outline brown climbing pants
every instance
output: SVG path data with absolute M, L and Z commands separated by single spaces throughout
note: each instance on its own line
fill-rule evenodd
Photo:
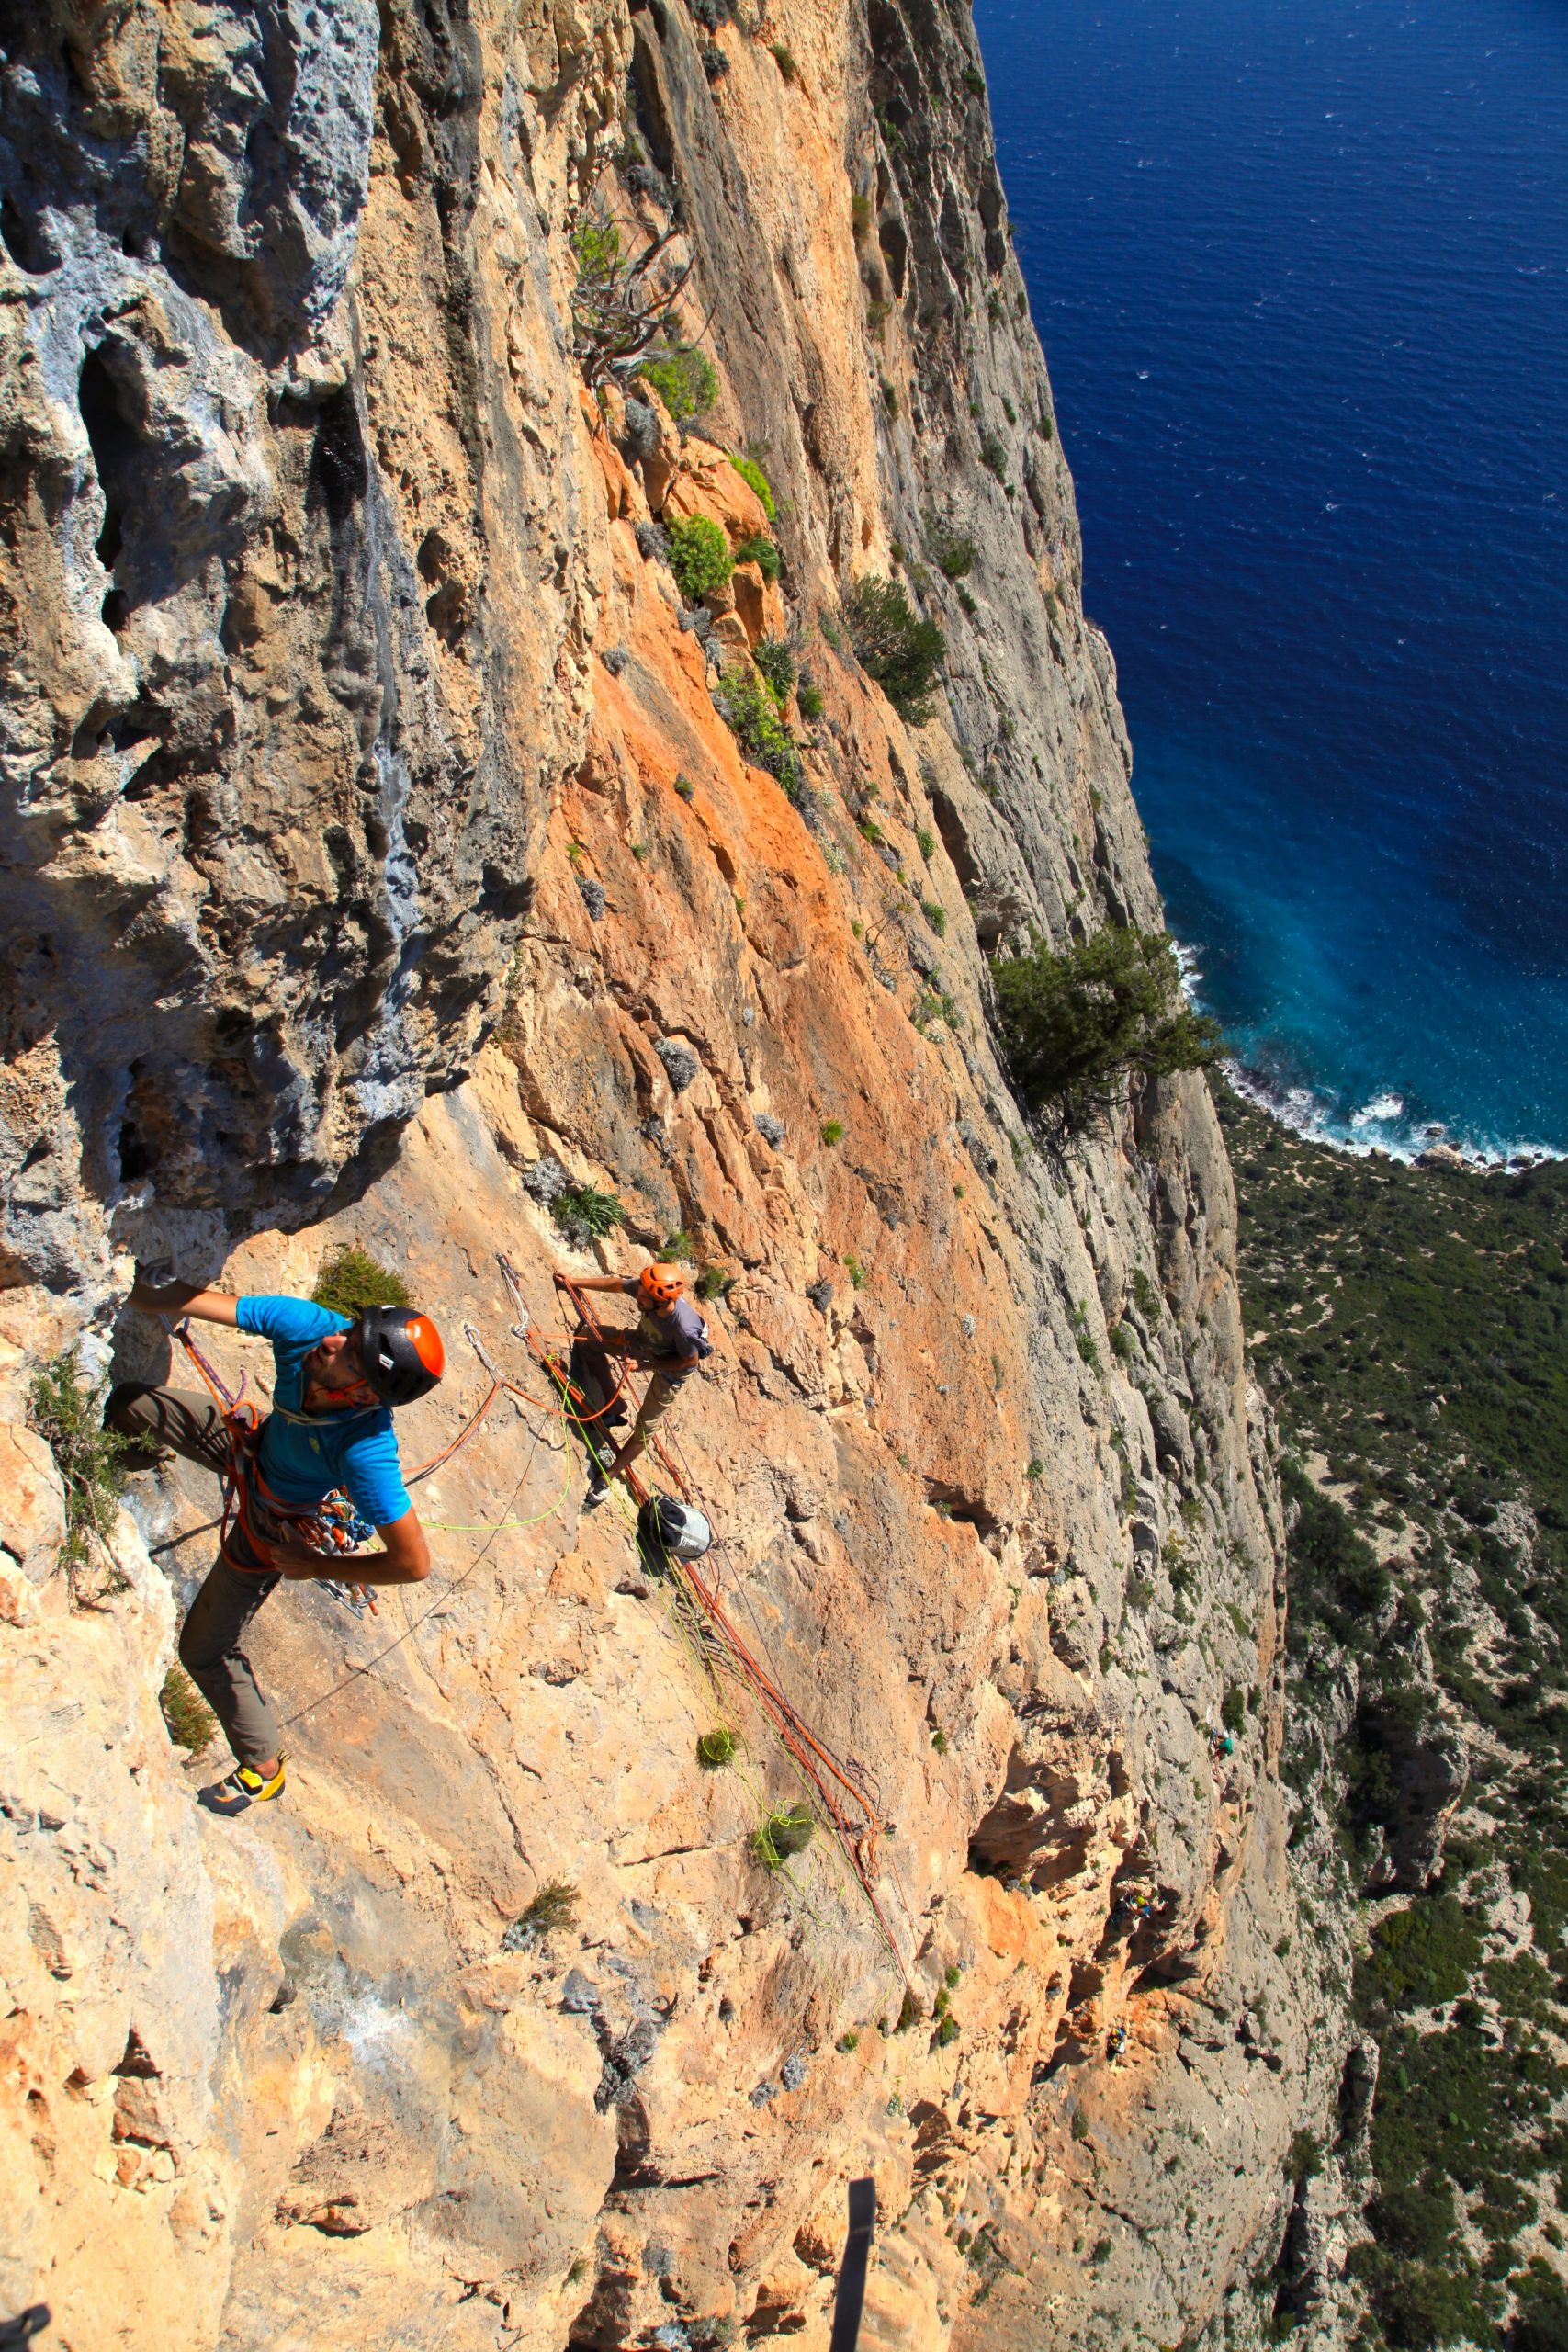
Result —
M 178 1643 L 179 1660 L 217 1716 L 238 1762 L 254 1767 L 277 1755 L 281 1731 L 260 1690 L 241 1643 L 250 1621 L 278 1582 L 276 1573 L 265 1569 L 241 1529 L 236 1525 L 187 1612 Z M 124 1383 L 110 1393 L 104 1421 L 148 1452 L 164 1446 L 220 1476 L 227 1475 L 231 1448 L 220 1413 L 209 1400 L 196 1394 Z

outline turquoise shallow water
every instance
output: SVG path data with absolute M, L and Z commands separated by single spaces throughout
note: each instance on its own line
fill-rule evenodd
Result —
M 1262 1089 L 1337 1139 L 1414 1148 L 1435 1128 L 1478 1148 L 1568 1148 L 1568 9 L 1539 0 L 982 0 L 976 8 L 1006 186 L 1084 519 L 1086 603 L 1115 649 L 1135 753 L 1134 783 L 1175 932 L 1193 951 L 1199 987 Z

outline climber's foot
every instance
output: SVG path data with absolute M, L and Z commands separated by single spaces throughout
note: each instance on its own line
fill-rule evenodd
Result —
M 240 1765 L 226 1779 L 200 1791 L 198 1802 L 208 1810 L 225 1816 L 235 1816 L 257 1805 L 276 1800 L 285 1787 L 285 1761 L 280 1756 L 275 1770 L 267 1777 L 247 1766 Z

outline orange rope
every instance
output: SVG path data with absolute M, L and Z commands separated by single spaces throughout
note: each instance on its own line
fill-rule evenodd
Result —
M 817 1736 L 749 1645 L 727 1611 L 717 1588 L 702 1577 L 694 1562 L 672 1560 L 671 1564 L 717 1636 L 736 1672 L 752 1691 L 798 1770 L 813 1789 L 872 1908 L 883 1936 L 902 1970 L 897 1945 L 874 1888 L 877 1818 L 871 1799 L 844 1765 Z M 649 1444 L 681 1496 L 695 1505 L 701 1498 L 656 1435 Z M 557 1275 L 558 1283 L 567 1293 L 592 1337 L 604 1338 L 585 1296 L 568 1277 Z M 640 1503 L 649 1494 L 634 1472 L 626 1472 L 626 1481 Z M 562 1377 L 540 1344 L 533 1350 L 555 1378 Z M 859 1816 L 853 1819 L 829 1782 L 836 1783 Z

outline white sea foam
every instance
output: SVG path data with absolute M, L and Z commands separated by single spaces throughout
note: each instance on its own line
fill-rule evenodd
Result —
M 1440 1122 L 1419 1118 L 1410 1112 L 1406 1098 L 1392 1087 L 1375 1091 L 1359 1108 L 1348 1114 L 1327 1094 L 1280 1071 L 1229 1058 L 1223 1065 L 1227 1080 L 1238 1093 L 1289 1129 L 1312 1141 L 1361 1159 L 1378 1155 L 1410 1165 L 1438 1146 L 1458 1154 L 1465 1167 L 1478 1173 L 1504 1171 L 1568 1158 L 1568 1153 L 1533 1141 L 1456 1135 Z M 1202 977 L 1201 948 L 1179 940 L 1175 944 L 1184 995 L 1196 1009 L 1204 1010 L 1199 986 Z

